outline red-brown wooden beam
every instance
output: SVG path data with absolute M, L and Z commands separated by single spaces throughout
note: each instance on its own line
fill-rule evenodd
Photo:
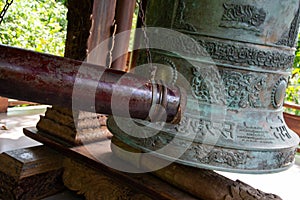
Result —
M 150 114 L 153 120 L 160 120 L 159 117 L 162 111 L 159 109 L 151 109 L 155 111 L 149 114 L 151 106 L 158 104 L 165 108 L 167 116 L 165 121 L 174 123 L 179 122 L 186 95 L 181 95 L 181 91 L 176 87 L 168 87 L 158 84 L 153 84 L 147 80 L 136 75 L 120 71 L 65 58 L 0 45 L 0 96 L 46 104 L 58 105 L 71 108 L 75 106 L 76 109 L 105 114 L 129 117 L 126 108 L 129 108 L 129 113 L 132 118 L 147 119 Z

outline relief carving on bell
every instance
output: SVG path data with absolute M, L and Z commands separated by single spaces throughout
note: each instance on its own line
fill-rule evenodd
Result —
M 205 52 L 198 48 L 186 47 L 180 48 L 185 56 L 181 56 L 157 49 L 151 49 L 152 61 L 177 68 L 177 74 L 182 74 L 188 81 L 190 85 L 187 107 L 184 116 L 179 125 L 171 125 L 151 124 L 150 129 L 159 130 L 157 134 L 150 137 L 138 138 L 128 135 L 120 129 L 114 133 L 116 137 L 133 146 L 147 152 L 157 150 L 169 143 L 176 149 L 184 149 L 182 155 L 175 161 L 183 164 L 202 168 L 247 173 L 264 173 L 280 171 L 289 168 L 294 161 L 294 154 L 299 142 L 299 137 L 287 127 L 284 121 L 282 113 L 285 90 L 293 61 L 299 21 L 299 1 L 295 0 L 282 1 L 278 0 L 269 1 L 241 0 L 237 1 L 227 0 L 176 0 L 172 1 L 157 0 L 148 2 L 146 13 L 147 27 L 161 27 L 174 30 L 186 35 L 194 40 Z M 159 41 L 159 34 L 152 37 L 149 33 L 149 40 L 154 37 L 161 46 L 168 45 L 185 44 L 185 40 L 179 37 L 169 41 Z M 163 152 L 156 155 L 168 159 L 172 156 L 172 152 Z M 145 63 L 146 57 L 141 51 L 138 64 Z M 110 119 L 109 126 L 115 126 L 114 121 Z M 150 125 L 142 121 L 136 122 L 141 124 Z

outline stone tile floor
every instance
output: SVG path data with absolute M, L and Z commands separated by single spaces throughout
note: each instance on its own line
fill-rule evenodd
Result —
M 0 153 L 6 151 L 15 149 L 39 145 L 41 144 L 23 135 L 23 127 L 35 126 L 39 119 L 39 115 L 45 113 L 46 106 L 34 106 L 30 107 L 25 107 L 15 108 L 11 109 L 9 108 L 7 113 L 1 113 L 0 116 Z
M 33 107 L 21 108 L 17 108 L 9 109 L 7 113 L 0 114 L 0 152 L 37 145 L 41 144 L 23 135 L 23 127 L 35 126 L 39 119 L 39 115 L 44 114 L 46 107 L 44 106 L 35 106 Z M 248 184 L 265 192 L 273 193 L 278 195 L 285 200 L 296 200 L 300 199 L 300 192 L 299 188 L 298 183 L 300 183 L 300 156 L 296 155 L 296 164 L 288 170 L 279 173 L 258 175 L 241 174 L 237 174 L 224 172 L 218 172 L 223 175 L 234 180 L 238 179 Z M 45 199 L 48 200 L 56 200 L 81 199 L 77 196 L 71 192 L 67 191 L 51 197 Z

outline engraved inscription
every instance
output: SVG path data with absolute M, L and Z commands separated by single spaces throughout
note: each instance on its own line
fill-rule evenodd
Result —
M 174 25 L 175 28 L 180 29 L 181 29 L 193 32 L 197 32 L 197 29 L 190 23 L 186 22 L 185 17 L 185 12 L 186 6 L 184 0 L 179 0 L 178 9 L 177 7 L 176 17 Z
M 174 128 L 179 132 L 187 133 L 196 134 L 196 138 L 197 137 L 205 136 L 209 134 L 213 136 L 223 136 L 223 138 L 228 139 L 234 139 L 233 132 L 234 128 L 234 124 L 230 122 L 218 121 L 212 121 L 208 119 L 203 118 L 197 119 L 184 116 L 179 125 L 178 125 Z
M 228 107 L 235 109 L 242 108 L 247 108 L 249 107 L 258 108 L 262 106 L 260 94 L 260 91 L 266 87 L 266 80 L 267 76 L 266 75 L 262 75 L 258 76 L 257 74 L 245 74 L 237 72 L 233 72 L 225 71 L 223 73 L 223 79 L 225 86 L 225 94 L 227 98 L 227 103 Z
M 217 163 L 230 166 L 235 167 L 246 162 L 247 155 L 246 154 L 242 152 L 232 151 L 233 150 L 228 151 L 224 149 L 221 149 L 213 148 L 210 146 L 201 145 L 197 144 L 199 145 L 192 145 L 188 150 L 188 151 L 192 157 L 193 158 L 198 161 L 205 164 L 210 164 L 214 165 Z
M 273 132 L 273 136 L 274 135 L 276 139 L 281 139 L 279 140 L 285 141 L 292 138 L 287 129 L 286 125 L 284 123 L 283 119 L 280 118 L 282 117 L 278 117 L 278 120 L 281 122 L 276 126 L 272 126 L 270 127 Z
M 208 72 L 204 69 L 201 69 L 197 67 L 193 71 L 194 77 L 192 81 L 193 96 L 200 101 L 209 103 L 213 103 L 227 105 L 231 109 L 250 108 L 248 107 L 257 108 L 262 107 L 262 102 L 260 93 L 266 86 L 266 81 L 267 75 L 248 74 L 244 74 L 239 72 L 225 71 L 225 70 L 221 72 L 222 78 L 220 77 L 219 72 L 210 71 L 215 74 L 206 73 Z
M 252 143 L 270 144 L 274 143 L 274 138 L 273 138 L 269 136 L 269 132 L 262 127 L 260 126 L 254 125 L 250 125 L 245 122 L 244 122 L 243 126 L 239 126 L 237 130 L 239 133 L 240 134 L 236 137 L 239 139 L 243 142 Z
M 264 23 L 266 17 L 266 13 L 263 9 L 259 9 L 254 6 L 250 5 L 244 5 L 232 4 L 224 3 L 223 5 L 224 9 L 224 13 L 221 20 L 222 20 L 220 27 L 234 28 L 243 29 L 254 31 L 261 31 L 258 27 L 262 24 Z
M 296 15 L 293 20 L 291 24 L 289 32 L 284 32 L 280 39 L 276 44 L 279 45 L 283 45 L 291 47 L 295 46 L 296 38 L 297 40 L 299 26 L 300 18 L 300 7 L 297 11 Z
M 278 152 L 278 154 L 274 155 L 276 161 L 278 166 L 280 166 L 292 163 L 294 160 L 295 154 L 297 150 L 293 150 L 295 151 L 286 151 Z
M 178 74 L 175 63 L 170 59 L 166 57 L 161 57 L 161 60 L 165 63 L 169 65 L 167 66 L 170 66 L 172 70 L 168 72 L 168 73 L 170 77 L 168 78 L 164 77 L 163 79 L 160 79 L 165 81 L 163 82 L 173 85 L 175 85 L 176 82 L 178 77 Z M 164 75 L 166 76 L 165 73 Z
M 210 66 L 204 68 L 196 67 L 193 68 L 193 74 L 194 76 L 192 82 L 192 86 L 193 96 L 199 100 L 205 102 L 219 104 L 225 104 L 224 92 L 224 88 L 223 84 L 222 79 L 218 71 L 212 67 L 208 67 Z
M 150 148 L 153 147 L 161 147 L 167 145 L 171 140 L 170 138 L 162 136 L 163 135 L 157 135 L 152 137 L 146 138 L 140 138 L 136 140 L 139 141 L 140 145 L 150 147 Z
M 272 125 L 271 129 L 275 132 L 273 132 L 274 136 L 278 139 L 282 139 L 280 140 L 285 141 L 287 139 L 291 139 L 291 138 L 290 134 L 289 134 L 287 129 L 285 125 L 281 126 L 273 127 Z
M 209 57 L 216 61 L 221 62 L 218 64 L 228 64 L 246 67 L 252 67 L 252 66 L 270 69 L 271 70 L 285 70 L 290 69 L 293 64 L 294 60 L 294 54 L 286 51 L 280 50 L 266 50 L 266 48 L 255 48 L 254 46 L 242 45 L 239 43 L 229 43 L 213 40 L 209 40 L 196 37 L 197 36 L 193 37 L 193 40 L 188 39 L 185 37 L 162 37 L 157 34 L 153 34 L 150 38 L 156 38 L 151 41 L 155 43 L 153 45 L 160 45 L 162 49 L 165 47 L 161 45 L 169 45 L 164 48 L 167 48 L 178 49 L 181 55 L 183 56 L 195 58 L 196 57 L 200 58 L 202 57 Z
M 284 99 L 285 95 L 285 91 L 287 86 L 287 80 L 283 77 L 281 77 L 275 84 L 274 88 L 273 88 L 271 96 L 271 102 L 274 108 L 280 108 L 283 104 Z
M 284 69 L 282 70 L 288 69 L 292 66 L 294 58 L 294 54 L 288 54 L 283 52 L 275 51 L 265 51 L 261 49 L 258 49 L 245 46 L 228 44 L 220 42 L 211 41 L 207 41 L 198 39 L 198 43 L 204 48 L 205 48 L 212 58 L 218 60 L 228 62 L 234 64 L 244 64 L 261 67 L 267 67 L 273 69 L 273 68 L 280 69 Z

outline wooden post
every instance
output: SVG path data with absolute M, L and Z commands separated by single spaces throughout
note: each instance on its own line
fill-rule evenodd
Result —
M 68 22 L 66 42 L 65 51 L 65 55 L 63 56 L 70 58 L 78 60 L 84 60 L 86 57 L 87 41 L 89 36 L 89 32 L 91 25 L 90 15 L 91 15 L 93 7 L 93 0 L 69 0 L 67 4 L 68 10 L 67 16 Z
M 0 97 L 0 113 L 4 113 L 7 112 L 8 106 L 8 98 L 2 97 Z
M 106 66 L 108 65 L 108 54 L 99 54 L 95 57 L 97 58 L 92 58 L 89 56 L 93 50 L 94 49 L 102 42 L 110 38 L 112 34 L 112 31 L 114 27 L 115 10 L 116 4 L 116 0 L 94 0 L 93 11 L 91 17 L 92 25 L 90 29 L 90 35 L 88 39 L 88 57 L 87 59 L 89 63 Z M 108 45 L 106 46 L 102 46 L 102 48 L 106 48 L 100 51 L 104 52 L 109 52 L 111 48 L 112 47 Z
M 115 20 L 116 18 L 116 34 L 131 30 L 132 25 L 132 21 L 134 10 L 135 10 L 136 0 L 128 0 L 126 1 L 122 0 L 117 1 L 116 15 Z M 113 53 L 113 60 L 114 60 L 111 67 L 114 69 L 122 70 L 123 71 L 127 70 L 126 67 L 127 60 L 128 58 L 127 54 L 129 46 L 130 38 L 130 34 L 127 34 L 122 37 L 116 40 L 114 44 Z M 123 53 L 124 54 L 120 56 L 119 55 Z M 115 57 L 118 56 L 120 57 Z

